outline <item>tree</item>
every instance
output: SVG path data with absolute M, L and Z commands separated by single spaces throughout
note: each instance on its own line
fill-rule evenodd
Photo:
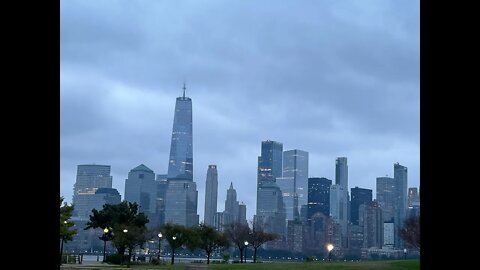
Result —
M 263 244 L 267 242 L 272 241 L 278 238 L 278 234 L 268 233 L 264 232 L 263 227 L 257 222 L 252 222 L 252 232 L 249 236 L 249 244 L 253 247 L 254 251 L 254 258 L 253 260 L 256 264 L 257 249 Z
M 69 221 L 72 215 L 74 209 L 74 205 L 68 205 L 65 201 L 64 203 L 64 199 L 61 195 L 60 198 L 60 238 L 61 242 L 60 255 L 60 265 L 61 263 L 63 252 L 63 243 L 66 242 L 73 240 L 73 236 L 77 233 L 76 229 L 71 230 L 70 228 L 74 226 L 73 222 Z
M 202 223 L 198 227 L 194 229 L 196 233 L 197 237 L 197 243 L 195 243 L 195 246 L 205 251 L 207 255 L 207 264 L 209 264 L 210 260 L 211 253 L 216 249 L 221 247 L 225 248 L 229 246 L 228 240 L 224 234 L 218 232 L 213 228 L 206 225 Z
M 234 245 L 238 247 L 240 254 L 240 258 L 242 264 L 243 261 L 243 252 L 246 246 L 245 245 L 245 241 L 248 241 L 249 239 L 250 228 L 247 224 L 238 222 L 234 222 L 229 224 L 225 226 L 225 233 L 226 237 L 234 243 Z
M 420 250 L 420 216 L 411 216 L 404 220 L 403 226 L 399 229 L 399 235 L 407 244 L 410 248 L 412 248 Z
M 162 231 L 164 231 L 164 238 L 168 243 L 172 250 L 171 264 L 174 265 L 174 258 L 175 250 L 184 245 L 188 245 L 190 248 L 194 246 L 196 241 L 194 238 L 195 237 L 191 230 L 182 225 L 168 223 L 162 226 Z
M 111 236 L 112 243 L 117 249 L 118 254 L 120 254 L 123 263 L 123 256 L 127 247 L 129 252 L 128 263 L 129 264 L 132 249 L 137 245 L 142 245 L 145 241 L 146 225 L 149 221 L 144 213 L 138 213 L 138 204 L 125 201 L 119 204 L 107 204 L 103 205 L 103 209 L 99 211 L 93 208 L 91 213 L 89 222 L 86 225 L 85 230 L 92 228 L 111 228 L 112 232 Z

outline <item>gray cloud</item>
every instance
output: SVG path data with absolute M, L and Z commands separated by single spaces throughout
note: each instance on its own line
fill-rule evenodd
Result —
M 226 191 L 231 180 L 238 191 L 238 199 L 247 203 L 247 215 L 250 219 L 255 211 L 255 191 L 257 158 L 262 140 L 270 139 L 282 142 L 285 150 L 298 148 L 310 152 L 310 176 L 324 176 L 334 180 L 335 157 L 347 156 L 349 160 L 350 187 L 358 186 L 375 189 L 375 177 L 393 173 L 393 163 L 397 161 L 409 168 L 409 186 L 419 186 L 419 1 L 137 1 L 63 1 L 61 7 L 61 194 L 71 201 L 77 165 L 86 163 L 111 164 L 114 184 L 123 196 L 124 182 L 129 170 L 143 163 L 158 173 L 166 173 L 175 100 L 180 95 L 183 81 L 187 80 L 187 95 L 193 98 L 194 140 L 194 175 L 199 191 L 198 212 L 203 215 L 205 177 L 208 164 L 217 164 L 219 172 L 219 210 L 223 210 Z

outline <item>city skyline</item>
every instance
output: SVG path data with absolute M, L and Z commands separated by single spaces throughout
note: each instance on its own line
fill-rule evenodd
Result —
M 124 197 L 124 186 L 130 170 L 144 163 L 157 174 L 167 174 L 175 99 L 182 95 L 182 82 L 186 81 L 186 95 L 193 99 L 194 159 L 193 180 L 197 183 L 199 220 L 203 220 L 205 180 L 209 164 L 218 165 L 218 205 L 223 205 L 230 182 L 236 187 L 238 201 L 247 204 L 247 219 L 251 220 L 256 208 L 256 194 L 250 190 L 256 185 L 257 158 L 261 153 L 261 141 L 274 140 L 283 144 L 285 150 L 299 149 L 309 152 L 309 177 L 324 177 L 335 180 L 335 158 L 348 157 L 349 190 L 356 186 L 376 191 L 376 178 L 388 175 L 393 178 L 393 164 L 397 162 L 408 168 L 408 187 L 419 187 L 419 17 L 418 3 L 402 3 L 387 1 L 369 1 L 367 5 L 346 1 L 339 3 L 330 1 L 275 4 L 267 1 L 260 3 L 249 1 L 228 4 L 214 1 L 173 3 L 117 2 L 69 1 L 61 4 L 61 126 L 61 150 L 60 192 L 68 203 L 72 201 L 77 165 L 93 164 L 111 165 L 112 185 Z

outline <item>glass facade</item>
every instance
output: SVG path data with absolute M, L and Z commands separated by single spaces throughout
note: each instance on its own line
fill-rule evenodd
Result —
M 307 216 L 308 220 L 311 220 L 313 216 L 319 212 L 328 217 L 330 216 L 330 187 L 333 181 L 323 177 L 322 178 L 318 178 L 308 178 L 308 203 Z
M 176 99 L 173 127 L 168 170 L 168 180 L 188 180 L 193 181 L 193 141 L 192 118 L 192 101 L 190 98 L 183 96 Z
M 218 183 L 218 174 L 216 165 L 209 165 L 208 167 L 206 179 L 205 198 L 204 220 L 204 224 L 212 226 L 214 225 L 214 217 L 217 210 Z
M 308 204 L 308 152 L 300 150 L 295 149 L 293 150 L 284 151 L 283 156 L 283 178 L 292 178 L 295 192 L 294 196 L 293 205 L 289 205 L 290 202 L 288 203 L 284 201 L 286 208 L 288 209 L 292 208 L 293 217 L 289 218 L 290 213 L 287 209 L 287 216 L 288 219 L 299 218 L 299 206 Z
M 361 204 L 365 204 L 371 202 L 372 200 L 372 191 L 371 189 L 367 189 L 356 187 L 351 189 L 351 223 L 355 225 L 360 225 L 359 222 L 359 208 Z

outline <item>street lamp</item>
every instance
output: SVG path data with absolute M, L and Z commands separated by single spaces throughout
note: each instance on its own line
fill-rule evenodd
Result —
M 328 244 L 327 247 L 328 253 L 329 251 L 328 256 L 328 261 L 331 261 L 331 255 L 332 251 L 334 248 L 333 244 Z
M 157 260 L 160 261 L 160 253 L 161 243 L 162 233 L 160 233 L 162 232 L 158 233 L 159 241 L 158 251 Z
M 244 255 L 245 259 L 244 262 L 247 263 L 247 248 L 249 243 L 247 242 L 249 241 L 246 241 L 244 242 L 245 246 L 245 250 Z
M 104 242 L 103 257 L 103 261 L 105 264 L 106 260 L 106 249 L 107 235 L 109 231 L 108 228 L 104 228 L 103 232 L 104 232 L 103 238 Z
M 405 247 L 403 251 L 404 251 L 404 260 L 406 260 L 407 253 L 407 249 Z

